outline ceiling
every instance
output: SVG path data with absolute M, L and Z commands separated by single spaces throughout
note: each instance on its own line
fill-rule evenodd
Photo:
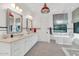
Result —
M 35 26 L 39 27 L 49 26 L 47 27 L 52 26 L 52 16 L 53 14 L 64 13 L 72 12 L 73 10 L 79 7 L 79 4 L 77 3 L 47 3 L 47 4 L 50 9 L 50 13 L 48 14 L 42 14 L 41 11 L 40 11 L 44 4 L 42 3 L 20 3 L 16 5 L 20 6 L 23 10 L 23 13 L 25 16 L 31 14 L 34 20 Z M 43 25 L 44 25 L 45 26 L 43 26 Z
M 79 4 L 77 3 L 47 3 L 47 4 L 50 9 L 51 13 L 66 12 L 71 11 L 72 11 L 79 6 Z M 33 13 L 36 14 L 40 13 L 41 8 L 43 7 L 43 3 L 21 3 L 17 4 L 20 5 L 24 11 L 25 14 L 25 11 L 29 10 Z

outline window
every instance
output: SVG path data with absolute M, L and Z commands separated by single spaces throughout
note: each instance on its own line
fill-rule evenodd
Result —
M 53 17 L 53 28 L 54 32 L 61 33 L 63 33 L 67 32 L 67 26 L 68 18 L 67 14 L 54 14 Z
M 79 33 L 79 22 L 75 22 L 77 23 L 74 23 L 74 33 Z

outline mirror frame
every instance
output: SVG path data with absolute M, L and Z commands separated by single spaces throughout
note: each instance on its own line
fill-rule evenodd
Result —
M 22 32 L 23 24 L 23 16 L 20 14 L 10 9 L 7 9 L 6 15 L 6 19 L 7 29 L 7 33 L 10 34 L 17 33 L 21 33 Z M 20 22 L 21 20 L 21 31 L 19 32 L 9 32 L 9 19 L 10 21 L 9 16 L 9 12 L 11 12 L 20 16 L 21 17 Z

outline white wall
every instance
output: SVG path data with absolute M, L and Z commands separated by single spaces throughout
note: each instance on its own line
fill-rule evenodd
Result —
M 6 27 L 6 8 L 9 8 L 10 6 L 10 4 L 0 4 L 0 27 Z M 2 35 L 7 33 L 7 29 L 5 28 L 0 28 L 0 36 L 2 36 Z

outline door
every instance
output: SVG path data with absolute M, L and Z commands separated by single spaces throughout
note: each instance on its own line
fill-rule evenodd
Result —
M 40 39 L 41 41 L 50 42 L 50 38 L 49 29 L 47 29 L 51 26 L 48 25 L 50 25 L 49 20 L 49 14 L 41 14 L 40 25 Z

